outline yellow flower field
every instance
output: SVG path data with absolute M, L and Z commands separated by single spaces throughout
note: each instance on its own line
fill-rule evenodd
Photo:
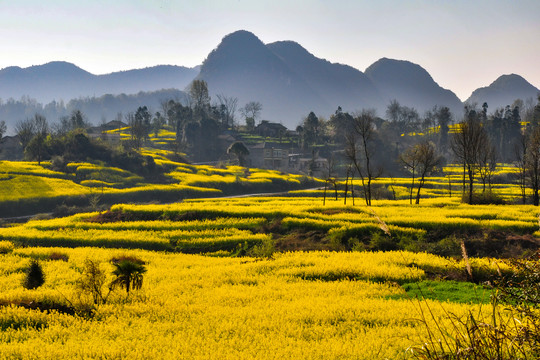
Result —
M 247 258 L 211 258 L 193 255 L 167 254 L 130 249 L 127 254 L 138 256 L 146 262 L 148 270 L 142 289 L 125 298 L 125 293 L 115 291 L 108 304 L 100 306 L 92 319 L 53 312 L 49 313 L 9 306 L 0 308 L 0 352 L 4 358 L 67 359 L 80 358 L 137 359 L 160 358 L 166 359 L 189 358 L 257 359 L 294 358 L 349 359 L 405 359 L 411 355 L 405 352 L 408 347 L 419 344 L 425 336 L 425 328 L 420 324 L 421 312 L 418 307 L 429 304 L 437 317 L 443 317 L 445 311 L 462 314 L 479 306 L 449 303 L 423 302 L 407 299 L 395 282 L 424 278 L 424 271 L 415 266 L 448 267 L 444 259 L 424 254 L 400 253 L 331 253 L 325 252 L 277 254 L 273 260 L 259 260 Z M 25 299 L 79 302 L 74 283 L 79 276 L 84 260 L 88 258 L 101 261 L 104 269 L 112 270 L 108 260 L 127 251 L 92 248 L 25 248 L 2 256 L 1 268 L 0 299 L 3 303 L 20 301 Z M 60 251 L 70 256 L 68 261 L 42 261 L 47 278 L 45 285 L 35 290 L 25 290 L 19 285 L 22 278 L 21 269 L 30 257 L 43 257 L 54 251 Z M 345 275 L 334 281 L 320 280 L 329 274 Z

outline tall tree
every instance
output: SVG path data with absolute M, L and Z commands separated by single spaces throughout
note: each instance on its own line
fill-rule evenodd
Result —
M 143 142 L 147 139 L 151 129 L 151 115 L 146 106 L 143 106 L 138 108 L 135 114 L 130 113 L 126 116 L 128 124 L 130 128 L 130 132 L 131 138 L 136 148 L 138 149 L 142 146 Z
M 387 120 L 393 123 L 395 131 L 396 131 L 400 134 L 411 132 L 413 132 L 417 130 L 420 122 L 420 118 L 418 113 L 415 109 L 400 105 L 398 101 L 394 99 L 390 103 L 387 107 L 386 114 Z
M 160 112 L 156 112 L 153 118 L 152 117 L 152 121 L 151 128 L 152 126 L 152 131 L 154 134 L 156 138 L 159 134 L 160 129 L 166 124 L 166 120 Z
M 473 204 L 474 183 L 474 179 L 477 172 L 479 159 L 482 151 L 486 151 L 486 145 L 488 142 L 487 134 L 479 120 L 478 113 L 474 110 L 470 110 L 466 118 L 458 126 L 457 132 L 451 137 L 451 148 L 456 158 L 463 164 L 464 172 L 468 178 L 468 202 Z
M 514 153 L 515 161 L 515 165 L 519 170 L 519 183 L 522 199 L 522 203 L 525 204 L 526 202 L 527 176 L 527 158 L 528 148 L 527 150 L 529 139 L 523 134 L 519 137 L 519 141 L 515 144 Z
M 448 107 L 435 107 L 433 111 L 439 130 L 438 146 L 441 153 L 445 154 L 447 150 L 448 144 L 448 140 L 449 126 L 452 122 L 452 114 Z
M 416 146 L 412 146 L 405 150 L 405 152 L 399 156 L 399 160 L 412 175 L 411 186 L 409 190 L 409 201 L 412 205 L 412 198 L 415 185 L 415 181 L 416 171 L 420 160 L 419 157 L 419 145 L 414 145 Z
M 15 127 L 15 131 L 18 136 L 23 149 L 25 149 L 30 141 L 34 136 L 36 132 L 35 124 L 31 118 L 17 122 Z
M 59 123 L 55 125 L 55 133 L 59 135 L 64 135 L 71 131 L 87 128 L 89 126 L 87 122 L 83 113 L 79 110 L 73 110 L 70 116 L 63 116 L 59 119 Z
M 47 120 L 45 117 L 39 114 L 35 114 L 33 120 L 32 118 L 33 125 L 32 127 L 34 132 L 33 136 L 25 148 L 25 155 L 31 159 L 36 159 L 39 165 L 46 155 L 46 143 L 47 137 L 49 133 L 49 128 Z
M 189 91 L 189 95 L 191 100 L 191 104 L 194 111 L 199 114 L 208 111 L 210 104 L 210 99 L 208 87 L 207 83 L 203 80 L 194 80 L 191 84 Z
M 478 172 L 480 177 L 482 181 L 483 187 L 482 193 L 486 193 L 486 183 L 489 188 L 490 193 L 492 189 L 492 182 L 493 176 L 496 170 L 497 160 L 497 151 L 488 136 L 484 140 L 484 144 L 482 144 L 483 149 L 481 149 L 478 159 Z
M 421 191 L 425 183 L 426 177 L 430 175 L 434 170 L 441 162 L 441 157 L 438 155 L 434 144 L 428 141 L 424 141 L 417 145 L 416 144 L 417 150 L 416 152 L 418 161 L 418 169 L 419 179 L 416 197 L 415 204 L 419 204 Z
M 343 144 L 347 142 L 346 138 L 353 130 L 354 125 L 354 121 L 353 116 L 346 112 L 343 112 L 342 108 L 339 105 L 334 114 L 332 114 L 329 120 L 329 126 L 331 127 L 333 135 L 333 139 L 336 144 Z
M 345 150 L 345 154 L 358 173 L 361 179 L 366 205 L 371 206 L 372 196 L 372 181 L 381 175 L 381 169 L 375 169 L 373 162 L 372 164 L 374 151 L 373 144 L 376 133 L 374 123 L 374 116 L 372 112 L 364 110 L 354 118 L 353 127 L 353 131 L 346 135 L 347 142 Z
M 314 145 L 318 142 L 320 133 L 320 124 L 319 119 L 314 112 L 310 112 L 306 118 L 304 119 L 302 128 L 303 130 L 302 134 L 303 136 L 303 143 L 304 147 Z
M 221 114 L 222 125 L 225 129 L 229 127 L 234 126 L 235 119 L 238 103 L 238 98 L 234 97 L 229 97 L 223 94 L 219 94 L 216 96 L 219 102 L 220 106 L 219 106 Z

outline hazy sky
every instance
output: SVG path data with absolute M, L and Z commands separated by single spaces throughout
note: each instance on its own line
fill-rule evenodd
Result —
M 316 56 L 330 61 L 348 64 L 362 71 L 381 57 L 412 61 L 424 67 L 440 85 L 453 91 L 464 101 L 475 88 L 488 85 L 502 74 L 517 73 L 540 89 L 540 0 L 492 0 L 488 1 L 460 0 L 402 1 L 318 0 L 156 0 L 72 1 L 52 0 L 0 0 L 0 68 L 15 65 L 23 67 L 59 60 L 71 62 L 88 71 L 97 74 L 163 64 L 194 66 L 200 64 L 225 35 L 240 29 L 251 31 L 266 43 L 282 40 L 294 40 Z

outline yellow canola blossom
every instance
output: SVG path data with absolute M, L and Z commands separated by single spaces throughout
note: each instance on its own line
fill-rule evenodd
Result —
M 112 268 L 110 258 L 122 255 L 138 256 L 146 262 L 147 269 L 142 290 L 134 291 L 126 300 L 125 293 L 115 291 L 106 305 L 100 306 L 92 319 L 53 312 L 49 313 L 7 306 L 0 309 L 0 352 L 3 358 L 48 359 L 100 358 L 115 359 L 176 359 L 180 358 L 201 359 L 215 358 L 228 359 L 293 359 L 304 358 L 337 359 L 404 359 L 409 357 L 405 351 L 409 346 L 419 344 L 427 336 L 425 328 L 418 323 L 421 317 L 418 301 L 399 297 L 405 293 L 394 282 L 425 277 L 419 266 L 448 266 L 447 260 L 426 254 L 396 253 L 345 253 L 325 252 L 277 254 L 274 260 L 258 260 L 246 258 L 211 258 L 193 255 L 169 254 L 138 250 L 134 251 L 91 248 L 24 248 L 4 256 L 0 268 L 4 280 L 0 282 L 0 300 L 4 303 L 28 300 L 65 302 L 66 298 L 76 303 L 77 295 L 74 284 L 86 258 L 102 261 L 101 266 L 110 275 Z M 69 258 L 67 262 L 42 260 L 47 280 L 43 286 L 34 290 L 26 290 L 19 285 L 24 267 L 32 256 L 44 258 L 53 251 L 63 251 Z M 435 317 L 443 319 L 446 311 L 460 316 L 478 310 L 478 306 L 428 301 Z

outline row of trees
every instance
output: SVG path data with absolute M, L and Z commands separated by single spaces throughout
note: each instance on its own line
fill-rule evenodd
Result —
M 371 111 L 364 111 L 354 114 L 344 113 L 340 107 L 328 121 L 319 119 L 311 112 L 299 128 L 305 145 L 317 146 L 317 141 L 332 141 L 336 150 L 331 155 L 343 153 L 342 172 L 346 177 L 345 192 L 355 189 L 349 186 L 349 179 L 360 178 L 365 202 L 370 206 L 373 194 L 372 182 L 384 172 L 391 176 L 395 171 L 408 173 L 412 177 L 409 195 L 411 204 L 413 200 L 413 191 L 416 191 L 415 202 L 419 203 L 422 189 L 425 184 L 425 179 L 443 163 L 455 161 L 463 165 L 463 176 L 462 189 L 465 201 L 471 203 L 497 200 L 490 194 L 497 164 L 503 161 L 513 161 L 520 169 L 519 180 L 524 202 L 526 202 L 526 188 L 533 190 L 533 202 L 536 206 L 540 201 L 540 96 L 537 105 L 526 111 L 526 128 L 522 126 L 521 112 L 518 106 L 506 107 L 505 111 L 499 110 L 488 116 L 486 103 L 479 109 L 473 105 L 466 106 L 463 119 L 450 130 L 452 115 L 447 107 L 436 107 L 427 114 L 423 121 L 412 121 L 416 117 L 414 109 L 402 107 L 395 100 L 388 105 L 387 120 L 377 118 Z M 327 177 L 327 182 L 334 183 L 338 172 L 334 167 L 335 161 L 331 159 Z M 475 182 L 478 178 L 482 183 L 482 192 L 475 198 Z M 422 130 L 421 136 L 404 136 L 408 130 L 410 134 Z M 423 129 L 418 127 L 432 125 Z

